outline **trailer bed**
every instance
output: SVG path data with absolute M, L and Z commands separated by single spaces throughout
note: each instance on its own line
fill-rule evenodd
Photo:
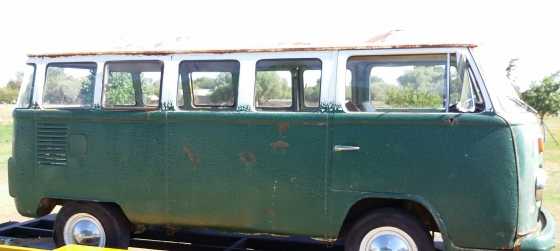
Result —
M 308 238 L 290 237 L 274 237 L 262 235 L 252 235 L 228 234 L 212 231 L 207 231 L 179 230 L 172 234 L 169 234 L 156 229 L 150 229 L 140 234 L 133 235 L 131 241 L 130 246 L 134 248 L 164 250 L 209 251 L 259 250 L 267 251 L 343 251 L 344 249 L 342 245 L 338 243 L 334 244 L 328 244 Z M 8 222 L 0 224 L 0 244 L 37 249 L 51 250 L 56 248 L 52 239 L 55 214 L 51 214 L 43 217 L 23 222 Z

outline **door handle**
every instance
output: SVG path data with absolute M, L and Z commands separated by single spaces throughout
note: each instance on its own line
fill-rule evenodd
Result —
M 333 149 L 335 153 L 336 152 L 351 151 L 359 151 L 360 149 L 360 147 L 358 146 L 353 146 L 339 145 L 335 145 Z

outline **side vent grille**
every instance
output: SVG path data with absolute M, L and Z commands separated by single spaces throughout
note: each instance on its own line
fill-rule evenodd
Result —
M 37 132 L 36 142 L 37 150 L 36 152 L 37 162 L 39 166 L 67 166 L 67 133 L 68 129 L 65 124 L 49 123 L 38 123 L 36 132 Z

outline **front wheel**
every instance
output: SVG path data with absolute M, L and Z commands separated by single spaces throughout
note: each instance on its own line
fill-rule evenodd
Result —
M 345 251 L 378 251 L 382 250 L 417 251 L 435 251 L 432 239 L 425 227 L 417 220 L 406 212 L 394 209 L 382 209 L 375 211 L 358 221 L 351 229 L 345 241 Z
M 57 247 L 72 244 L 76 244 L 101 247 L 107 247 L 124 249 L 128 248 L 130 239 L 130 228 L 128 222 L 122 213 L 116 206 L 93 203 L 87 203 L 71 202 L 64 205 L 58 214 L 54 226 L 54 239 Z

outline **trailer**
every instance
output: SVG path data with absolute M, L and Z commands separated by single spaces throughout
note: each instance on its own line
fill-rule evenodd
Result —
M 145 249 L 199 251 L 230 251 L 249 250 L 272 251 L 344 251 L 342 243 L 327 243 L 303 237 L 279 237 L 264 235 L 229 234 L 207 230 L 191 230 L 183 229 L 171 232 L 161 229 L 148 229 L 140 234 L 133 234 L 131 240 L 130 247 Z M 0 224 L 0 251 L 5 250 L 51 250 L 56 248 L 52 239 L 55 214 L 51 214 L 43 217 L 23 222 L 8 222 Z M 59 250 L 84 250 L 84 247 L 71 246 Z M 91 250 L 91 248 L 86 248 L 85 250 Z

